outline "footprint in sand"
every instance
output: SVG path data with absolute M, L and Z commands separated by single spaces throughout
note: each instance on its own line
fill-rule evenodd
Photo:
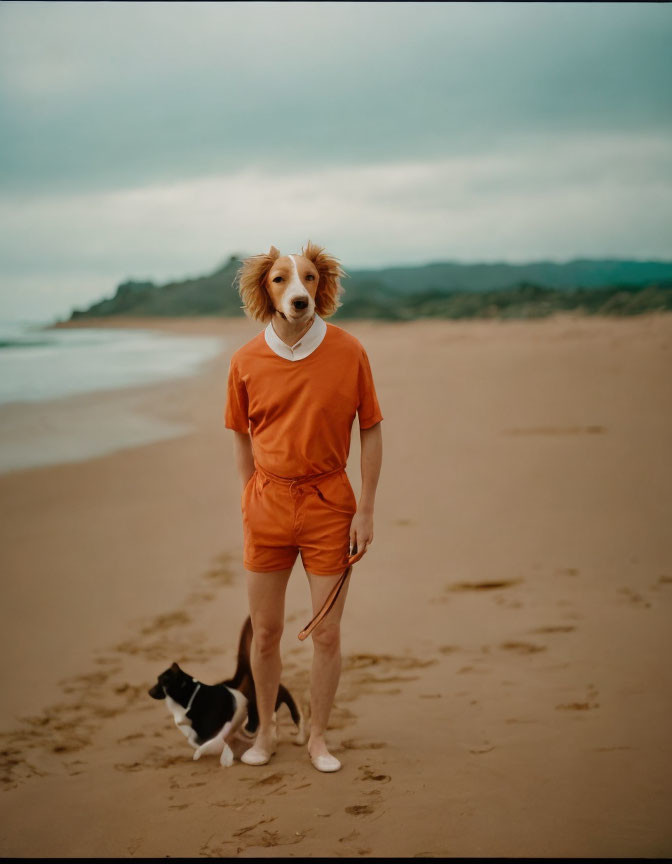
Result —
M 642 595 L 634 591 L 628 587 L 619 589 L 619 593 L 625 596 L 630 603 L 635 606 L 643 606 L 646 608 L 651 608 L 651 603 L 647 601 Z
M 399 674 L 399 673 L 428 667 L 437 663 L 437 659 L 430 659 L 424 660 L 411 656 L 363 654 L 353 654 L 344 658 L 343 670 L 347 679 L 354 673 L 358 673 L 362 670 L 368 670 L 351 679 L 355 687 L 360 688 L 364 685 L 377 684 L 406 683 L 419 680 L 419 676 Z M 375 666 L 377 675 L 372 670 Z
M 425 668 L 438 662 L 434 659 L 423 660 L 411 656 L 364 654 L 352 654 L 345 657 L 344 670 L 349 671 L 370 667 L 376 665 L 388 666 L 396 669 L 409 670 L 407 669 Z
M 87 763 L 82 760 L 75 760 L 69 763 L 64 763 L 66 768 L 68 771 L 69 776 L 75 776 L 84 773 L 83 768 L 84 767 L 80 768 L 80 766 L 86 766 Z
M 218 845 L 217 841 L 213 842 L 214 834 L 200 847 L 199 853 L 200 857 L 209 857 L 220 858 L 230 856 L 231 852 L 225 849 L 225 845 Z M 226 845 L 227 845 L 233 841 L 219 841 Z
M 504 650 L 511 651 L 520 654 L 532 654 L 541 652 L 546 650 L 546 646 L 532 643 L 516 641 L 510 641 L 501 644 L 500 647 Z
M 234 832 L 232 832 L 232 836 L 238 838 L 243 836 L 261 825 L 271 823 L 277 820 L 278 816 L 266 819 L 261 819 L 260 821 L 249 826 L 246 826 Z
M 262 826 L 276 821 L 278 817 L 266 818 L 253 825 L 245 827 L 231 834 L 243 843 L 237 847 L 237 854 L 241 854 L 244 850 L 256 847 L 267 848 L 298 845 L 311 833 L 312 829 L 308 828 L 290 833 L 284 833 L 279 830 L 269 829 L 256 830 Z
M 223 553 L 215 558 L 215 565 L 203 574 L 203 577 L 210 582 L 215 584 L 219 587 L 227 587 L 234 584 L 235 580 L 235 574 L 231 566 L 232 556 L 227 553 Z
M 492 580 L 472 582 L 462 582 L 450 583 L 443 588 L 447 592 L 459 592 L 488 591 L 509 588 L 522 583 L 522 579 L 516 580 Z
M 272 774 L 255 781 L 251 783 L 251 788 L 259 786 L 270 786 L 279 784 L 287 777 L 294 777 L 293 773 L 276 772 Z
M 448 655 L 456 652 L 459 650 L 459 646 L 449 645 L 441 645 L 438 650 L 441 654 Z
M 404 683 L 419 680 L 419 676 L 403 676 L 399 675 L 377 676 L 369 674 L 366 674 L 358 677 L 357 682 L 360 684 L 377 684 L 400 683 Z
M 345 808 L 345 812 L 351 815 L 359 816 L 362 815 L 368 815 L 374 813 L 374 808 L 369 805 L 363 805 L 352 805 Z
M 125 762 L 115 763 L 114 769 L 127 773 L 132 773 L 148 769 L 162 769 L 171 767 L 175 765 L 191 761 L 191 751 L 176 755 L 171 755 L 164 750 L 158 748 L 151 751 L 141 759 L 142 761 Z
M 333 707 L 329 718 L 328 727 L 329 730 L 341 730 L 352 724 L 356 719 L 356 714 L 349 710 L 339 703 L 335 703 Z
M 58 683 L 63 691 L 67 693 L 80 692 L 88 691 L 93 687 L 100 686 L 106 683 L 109 678 L 113 674 L 113 671 L 101 671 L 82 675 L 74 676 L 59 680 Z M 120 671 L 119 667 L 118 669 L 114 671 Z
M 125 736 L 116 740 L 119 744 L 138 739 L 144 738 L 146 734 L 139 732 L 135 733 L 132 733 Z
M 186 612 L 179 610 L 174 612 L 164 614 L 157 616 L 147 625 L 141 628 L 140 632 L 144 635 L 152 635 L 158 632 L 164 632 L 172 628 L 187 625 L 191 623 L 191 618 Z
M 385 748 L 387 744 L 383 742 L 361 742 L 356 739 L 348 739 L 341 742 L 342 747 L 347 750 L 373 750 Z
M 372 771 L 370 766 L 365 764 L 366 765 L 359 766 L 358 770 L 362 772 L 362 776 L 358 778 L 361 781 L 371 781 L 383 783 L 387 783 L 391 781 L 391 776 L 381 773 L 376 773 Z
M 215 599 L 216 595 L 213 593 L 206 591 L 195 591 L 186 596 L 185 605 L 200 605 L 209 603 Z
M 94 663 L 98 665 L 111 665 L 118 664 L 118 658 L 114 657 L 101 656 L 94 659 Z M 120 671 L 120 667 L 117 666 L 116 670 L 110 670 L 114 673 Z
M 544 634 L 567 633 L 575 631 L 576 627 L 572 625 L 553 625 L 549 626 L 539 627 L 528 632 L 538 634 Z
M 592 683 L 587 685 L 586 698 L 584 701 L 578 701 L 556 705 L 556 710 L 585 711 L 599 708 L 599 703 L 594 701 L 599 694 L 599 690 Z

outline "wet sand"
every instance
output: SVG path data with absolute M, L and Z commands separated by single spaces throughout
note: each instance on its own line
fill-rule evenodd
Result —
M 220 768 L 215 756 L 197 761 L 163 705 L 146 695 L 159 673 L 174 661 L 207 684 L 230 676 L 247 603 L 241 557 L 240 492 L 223 411 L 229 354 L 259 330 L 244 319 L 118 320 L 105 326 L 148 326 L 228 337 L 228 348 L 193 378 L 105 394 L 106 411 L 123 410 L 130 400 L 148 416 L 181 429 L 178 436 L 79 461 L 0 474 L 3 672 L 0 854 L 7 856 L 612 856 L 672 855 L 672 670 L 672 455 L 672 314 L 623 319 L 558 316 L 546 320 L 385 323 L 337 321 L 361 340 L 369 353 L 383 415 L 384 461 L 377 499 L 374 543 L 353 573 L 343 625 L 343 671 L 327 739 L 345 767 L 334 775 L 319 774 L 291 739 L 288 714 L 280 713 L 281 746 L 269 766 Z M 310 617 L 307 581 L 298 561 L 287 593 L 283 681 L 306 708 L 312 646 L 295 638 Z M 29 419 L 17 405 L 11 422 L 0 428 L 0 447 L 13 447 Z M 348 473 L 358 493 L 358 435 L 355 423 Z

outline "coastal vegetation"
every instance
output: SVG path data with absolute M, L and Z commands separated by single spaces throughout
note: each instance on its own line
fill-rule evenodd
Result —
M 351 270 L 343 281 L 345 292 L 337 316 L 344 319 L 362 318 L 399 321 L 423 318 L 534 318 L 570 311 L 582 314 L 619 316 L 672 310 L 672 262 L 579 259 L 565 263 L 537 262 L 525 264 L 487 263 L 465 264 L 446 262 L 371 270 Z M 72 312 L 70 320 L 115 316 L 239 316 L 243 314 L 234 280 L 244 257 L 234 255 L 210 274 L 160 285 L 150 281 L 128 280 L 120 284 L 113 296 Z

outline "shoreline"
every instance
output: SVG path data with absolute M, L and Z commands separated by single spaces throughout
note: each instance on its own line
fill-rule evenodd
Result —
M 377 497 L 374 544 L 354 569 L 343 621 L 343 671 L 326 739 L 345 767 L 335 775 L 320 775 L 290 738 L 288 716 L 280 712 L 280 747 L 269 766 L 222 769 L 212 757 L 197 762 L 163 706 L 146 691 L 172 661 L 209 684 L 231 675 L 247 601 L 241 557 L 240 489 L 223 414 L 228 356 L 260 328 L 246 319 L 159 320 L 174 332 L 212 327 L 229 339 L 226 349 L 195 376 L 138 387 L 136 407 L 170 422 L 192 424 L 188 434 L 76 462 L 0 474 L 0 532 L 5 578 L 1 634 L 4 658 L 0 764 L 6 817 L 0 833 L 0 851 L 7 856 L 426 856 L 663 856 L 671 854 L 669 750 L 672 548 L 666 516 L 672 508 L 672 403 L 667 372 L 672 356 L 672 317 L 659 313 L 633 318 L 372 322 L 342 322 L 367 348 L 383 413 L 384 461 Z M 295 637 L 311 616 L 306 578 L 298 561 L 287 590 L 282 679 L 306 710 L 312 648 Z M 356 495 L 360 487 L 357 423 L 347 467 Z
M 205 336 L 220 336 L 224 344 L 217 353 L 200 361 L 199 366 L 178 374 L 167 374 L 159 379 L 64 394 L 45 399 L 17 400 L 0 404 L 0 475 L 43 467 L 83 461 L 126 449 L 190 434 L 194 428 L 188 412 L 180 409 L 179 404 L 171 404 L 168 395 L 178 384 L 207 374 L 210 367 L 219 368 L 222 354 L 228 351 L 221 328 L 185 327 L 177 319 L 165 327 L 132 325 L 118 321 L 105 329 L 139 329 L 176 335 Z

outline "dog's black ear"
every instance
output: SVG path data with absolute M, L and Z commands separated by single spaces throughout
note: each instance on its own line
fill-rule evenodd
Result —
M 165 693 L 162 686 L 157 682 L 153 687 L 149 689 L 148 693 L 152 698 L 157 699 L 165 699 Z

